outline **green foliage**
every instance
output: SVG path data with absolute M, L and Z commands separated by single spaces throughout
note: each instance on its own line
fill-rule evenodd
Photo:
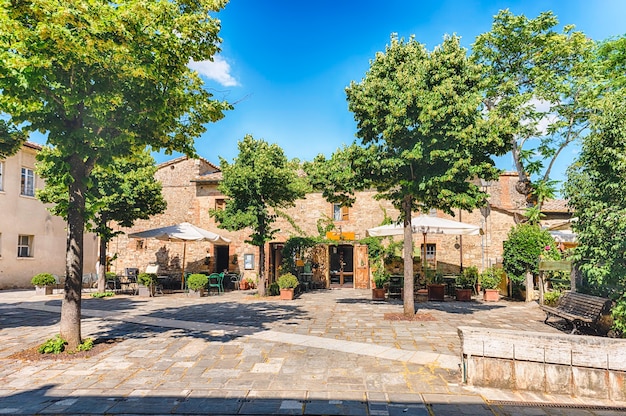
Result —
M 560 252 L 556 249 L 556 244 L 554 240 L 547 230 L 541 229 L 538 225 L 528 224 L 519 224 L 510 230 L 507 237 L 507 240 L 503 242 L 503 266 L 508 277 L 514 282 L 518 284 L 525 281 L 527 271 L 529 271 L 534 275 L 538 275 L 538 263 L 541 258 L 552 260 L 557 260 L 561 258 Z
M 277 217 L 277 209 L 292 207 L 296 199 L 304 197 L 308 188 L 306 182 L 298 174 L 299 164 L 297 160 L 289 161 L 280 147 L 262 140 L 255 140 L 251 135 L 247 135 L 238 143 L 239 153 L 232 164 L 220 157 L 220 162 L 223 178 L 218 188 L 227 198 L 225 210 L 210 210 L 210 215 L 214 217 L 221 228 L 234 231 L 248 228 L 252 229 L 248 243 L 259 247 L 259 295 L 265 295 L 265 284 L 264 261 L 265 255 L 264 246 L 279 230 L 273 225 Z
M 86 338 L 82 343 L 77 346 L 76 351 L 88 351 L 92 349 L 94 345 L 94 343 L 93 339 L 89 338 Z
M 116 276 L 117 276 L 115 272 L 106 272 L 105 277 L 106 275 L 106 279 L 112 280 L 116 278 Z
M 290 273 L 287 273 L 282 275 L 278 278 L 276 283 L 277 283 L 280 289 L 285 289 L 294 288 L 298 286 L 299 284 L 297 277 Z
M 211 59 L 219 50 L 219 21 L 210 15 L 224 6 L 224 1 L 200 1 L 174 0 L 148 3 L 138 0 L 122 0 L 114 2 L 87 2 L 80 0 L 61 1 L 4 2 L 0 10 L 0 110 L 13 137 L 0 151 L 15 148 L 15 143 L 35 130 L 47 135 L 47 144 L 54 150 L 44 157 L 58 183 L 68 187 L 67 220 L 68 224 L 67 277 L 61 328 L 70 345 L 77 345 L 80 340 L 80 296 L 82 273 L 83 235 L 88 214 L 85 200 L 93 180 L 92 173 L 96 166 L 105 167 L 118 158 L 144 150 L 172 152 L 177 151 L 194 156 L 194 140 L 206 130 L 205 123 L 218 121 L 231 106 L 215 100 L 198 75 L 188 67 L 189 62 Z
M 54 354 L 58 354 L 64 351 L 67 343 L 61 336 L 57 334 L 54 338 L 48 340 L 38 348 L 38 352 L 44 354 L 48 354 L 52 353 Z
M 296 258 L 304 259 L 311 248 L 316 246 L 322 240 L 311 237 L 290 237 L 285 243 L 282 250 L 282 269 L 284 272 L 295 273 L 297 272 L 296 262 Z
M 389 281 L 389 277 L 390 275 L 383 269 L 378 269 L 373 273 L 374 279 L 373 278 L 374 282 L 376 288 L 381 289 L 383 288 L 385 284 Z
M 208 283 L 208 278 L 205 274 L 201 274 L 197 273 L 198 274 L 192 274 L 187 277 L 187 285 L 190 290 L 199 290 L 206 287 Z
M 612 309 L 613 327 L 622 337 L 626 336 L 626 294 L 622 294 L 620 297 L 615 300 L 615 303 Z
M 139 273 L 137 277 L 137 281 L 142 285 L 147 287 L 158 284 L 157 275 L 152 273 L 147 273 L 143 272 L 145 273 Z
M 56 279 L 55 278 L 52 274 L 48 273 L 40 273 L 32 277 L 31 282 L 34 286 L 43 286 L 52 285 L 56 283 Z
M 95 292 L 90 295 L 93 298 L 100 298 L 111 297 L 115 296 L 115 293 L 110 291 L 106 291 L 104 292 Z
M 280 294 L 280 288 L 277 282 L 272 282 L 268 287 L 268 295 L 271 296 L 276 296 Z
M 481 283 L 481 289 L 497 289 L 502 280 L 504 276 L 504 270 L 501 268 L 492 266 L 487 268 L 480 274 L 479 279 Z
M 523 15 L 514 15 L 508 10 L 502 10 L 495 16 L 491 31 L 478 36 L 472 48 L 472 59 L 482 66 L 486 108 L 494 119 L 500 119 L 504 135 L 510 142 L 514 164 L 520 178 L 517 190 L 526 196 L 531 205 L 542 202 L 554 194 L 556 182 L 550 180 L 550 173 L 555 160 L 565 147 L 586 134 L 589 111 L 588 103 L 594 100 L 594 88 L 596 84 L 593 77 L 592 52 L 594 44 L 583 32 L 574 31 L 573 25 L 565 25 L 561 34 L 555 31 L 558 21 L 552 12 L 544 12 L 534 19 L 529 19 Z
M 477 282 L 479 275 L 478 268 L 475 266 L 470 266 L 463 269 L 463 271 L 458 279 L 458 283 L 461 287 L 466 289 L 473 288 Z
M 558 290 L 551 290 L 553 291 L 548 291 L 544 293 L 544 304 L 548 306 L 555 306 L 562 293 Z

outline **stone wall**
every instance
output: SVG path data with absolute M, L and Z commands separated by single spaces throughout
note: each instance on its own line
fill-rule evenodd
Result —
M 154 178 L 163 184 L 163 194 L 168 204 L 166 213 L 154 216 L 148 221 L 137 221 L 134 227 L 122 231 L 130 233 L 186 221 L 198 226 L 215 232 L 231 240 L 227 249 L 229 271 L 247 273 L 252 276 L 258 273 L 258 248 L 244 242 L 249 238 L 250 230 L 235 232 L 220 229 L 208 211 L 217 208 L 224 197 L 217 189 L 219 176 L 211 175 L 220 170 L 216 166 L 203 159 L 191 159 L 181 157 L 160 165 Z M 486 188 L 491 194 L 491 208 L 471 212 L 455 211 L 455 216 L 437 214 L 445 218 L 479 225 L 485 230 L 483 235 L 471 236 L 427 235 L 427 244 L 436 244 L 436 255 L 439 269 L 445 272 L 458 272 L 460 266 L 476 266 L 480 269 L 501 262 L 502 244 L 514 222 L 513 212 L 521 206 L 520 197 L 513 188 L 517 177 L 512 174 L 506 174 Z M 275 226 L 279 229 L 272 242 L 282 243 L 292 236 L 319 236 L 318 225 L 324 226 L 330 222 L 341 235 L 354 235 L 355 241 L 366 237 L 366 230 L 381 224 L 386 215 L 396 220 L 398 212 L 389 201 L 375 199 L 376 191 L 356 192 L 356 202 L 348 210 L 348 218 L 340 221 L 333 221 L 333 205 L 325 200 L 319 192 L 309 193 L 292 207 L 280 211 L 284 214 L 278 217 Z M 122 233 L 109 244 L 109 255 L 117 255 L 111 270 L 122 274 L 127 267 L 136 267 L 143 271 L 148 263 L 159 262 L 163 274 L 180 274 L 183 256 L 183 244 L 163 242 L 156 240 L 132 240 Z M 206 242 L 186 243 L 186 271 L 216 271 L 216 247 Z M 254 254 L 255 263 L 253 270 L 244 270 L 244 254 Z M 420 251 L 423 240 L 422 235 L 415 235 L 416 252 Z M 270 259 L 270 244 L 266 248 L 266 259 Z
M 458 331 L 461 342 L 462 368 L 463 381 L 470 385 L 518 390 L 527 390 L 615 400 L 626 401 L 626 340 L 590 336 L 527 332 L 483 328 L 459 327 Z

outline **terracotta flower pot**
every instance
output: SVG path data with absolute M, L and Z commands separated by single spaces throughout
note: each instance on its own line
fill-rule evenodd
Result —
M 283 300 L 293 300 L 294 298 L 294 289 L 292 288 L 288 288 L 290 289 L 280 289 L 280 299 Z
M 429 284 L 428 286 L 427 284 L 428 296 L 428 300 L 431 301 L 444 301 L 445 293 L 445 285 L 443 284 Z
M 384 288 L 372 288 L 372 299 L 375 300 L 385 300 L 385 294 L 386 292 Z
M 459 301 L 471 301 L 472 299 L 472 289 L 461 288 L 457 288 L 459 289 L 456 289 L 456 299 Z
M 484 289 L 483 296 L 483 300 L 486 301 L 494 301 L 494 302 L 499 300 L 499 290 L 497 289 Z
M 249 285 L 247 281 L 243 280 L 239 282 L 239 289 L 242 290 L 247 290 L 249 289 Z

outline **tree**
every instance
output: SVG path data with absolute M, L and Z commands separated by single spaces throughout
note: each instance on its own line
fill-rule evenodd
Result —
M 222 118 L 228 104 L 214 100 L 196 73 L 187 67 L 190 60 L 200 61 L 211 58 L 217 51 L 219 24 L 211 15 L 225 5 L 222 0 L 176 0 L 156 2 L 125 0 L 114 2 L 87 2 L 79 0 L 29 0 L 18 2 L 3 0 L 0 10 L 0 112 L 8 114 L 8 128 L 27 134 L 33 131 L 47 132 L 47 143 L 59 153 L 52 160 L 55 174 L 68 189 L 68 230 L 65 291 L 61 313 L 60 334 L 73 349 L 81 342 L 80 309 L 86 190 L 95 165 L 106 166 L 115 158 L 149 147 L 153 150 L 178 151 L 194 156 L 193 140 L 205 130 L 204 124 Z
M 132 226 L 137 219 L 148 219 L 152 216 L 165 211 L 167 204 L 161 193 L 161 183 L 153 179 L 156 171 L 155 161 L 147 150 L 121 158 L 116 158 L 106 167 L 96 166 L 92 173 L 92 177 L 86 192 L 86 210 L 87 228 L 99 235 L 99 249 L 98 292 L 104 292 L 106 280 L 105 275 L 107 258 L 106 253 L 108 244 L 114 237 L 123 232 L 112 229 L 112 222 L 127 228 Z M 54 204 L 50 210 L 54 214 L 67 218 L 68 204 L 68 191 L 54 171 L 55 164 L 50 162 L 55 157 L 59 156 L 55 149 L 45 148 L 37 156 L 44 162 L 38 164 L 37 169 L 40 176 L 46 179 L 46 187 L 38 192 L 37 197 L 44 202 Z
M 578 245 L 574 251 L 573 259 L 584 277 L 589 290 L 597 295 L 610 297 L 616 301 L 616 305 L 612 310 L 615 328 L 624 334 L 626 330 L 626 225 L 624 219 L 626 212 L 626 128 L 625 121 L 626 79 L 623 70 L 626 65 L 626 38 L 622 37 L 602 44 L 598 51 L 599 69 L 603 79 L 604 94 L 594 113 L 589 134 L 582 142 L 581 151 L 577 159 L 569 168 L 565 192 L 577 221 L 571 224 L 577 235 Z
M 305 181 L 298 175 L 299 163 L 296 159 L 289 162 L 280 146 L 261 140 L 256 140 L 249 134 L 238 145 L 239 153 L 232 164 L 221 158 L 219 163 L 224 177 L 217 188 L 228 197 L 224 210 L 211 210 L 210 214 L 215 218 L 222 228 L 233 230 L 252 229 L 252 234 L 246 242 L 259 248 L 259 277 L 258 288 L 260 296 L 265 296 L 265 243 L 271 240 L 279 229 L 273 227 L 279 209 L 294 206 L 294 201 L 305 196 L 307 190 Z
M 413 211 L 427 212 L 435 207 L 453 215 L 452 207 L 470 210 L 485 203 L 487 196 L 471 178 L 495 179 L 498 173 L 490 156 L 507 151 L 494 125 L 484 118 L 481 113 L 480 72 L 478 67 L 470 63 L 457 37 L 445 37 L 442 45 L 430 53 L 412 37 L 407 41 L 392 35 L 390 44 L 371 61 L 370 68 L 361 82 L 352 82 L 346 90 L 349 107 L 357 122 L 357 133 L 360 143 L 341 149 L 327 162 L 323 156 L 316 159 L 330 174 L 320 175 L 311 169 L 313 185 L 338 195 L 350 204 L 354 189 L 375 188 L 380 198 L 389 200 L 400 210 L 404 228 L 404 313 L 414 314 L 413 290 L 412 233 L 410 222 Z M 344 163 L 336 167 L 336 161 Z
M 558 23 L 557 18 L 550 12 L 541 13 L 536 19 L 529 19 L 523 15 L 515 16 L 507 9 L 495 15 L 492 30 L 477 37 L 472 49 L 473 61 L 483 65 L 485 85 L 485 104 L 489 111 L 508 121 L 511 150 L 518 177 L 517 191 L 525 196 L 529 207 L 535 207 L 527 214 L 537 222 L 542 201 L 555 196 L 557 182 L 551 179 L 551 172 L 557 157 L 569 144 L 583 136 L 587 130 L 589 111 L 588 102 L 593 100 L 592 56 L 593 42 L 581 32 L 574 31 L 574 26 L 565 26 L 561 34 L 553 30 Z
M 560 258 L 560 253 L 556 248 L 555 241 L 547 230 L 541 229 L 539 225 L 527 223 L 525 224 L 519 224 L 510 230 L 506 241 L 503 242 L 503 267 L 512 283 L 521 284 L 525 282 L 526 290 L 526 301 L 529 302 L 534 299 L 534 276 L 538 275 L 538 265 L 540 257 L 555 260 Z

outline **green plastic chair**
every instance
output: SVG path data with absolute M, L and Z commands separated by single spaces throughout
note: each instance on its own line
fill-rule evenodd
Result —
M 224 273 L 212 273 L 208 278 L 208 288 L 209 296 L 211 292 L 211 288 L 217 288 L 218 294 L 219 295 L 223 293 L 224 291 L 223 283 Z

